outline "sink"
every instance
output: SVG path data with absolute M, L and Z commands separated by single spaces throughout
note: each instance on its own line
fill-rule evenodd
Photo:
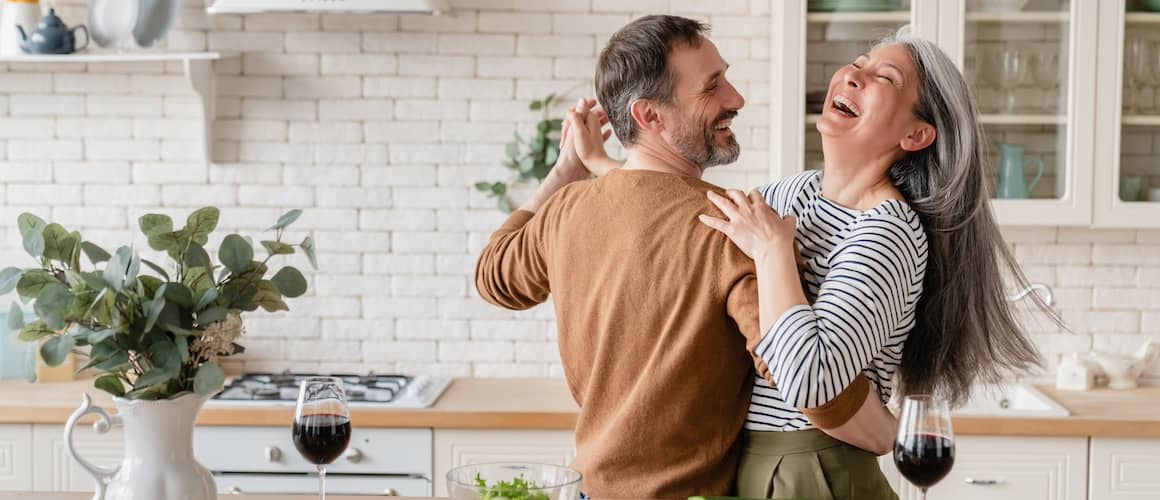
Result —
M 1011 417 L 1065 417 L 1070 415 L 1069 411 L 1029 384 L 1008 384 L 1004 385 L 989 385 L 979 386 L 974 389 L 970 401 L 962 407 L 952 411 L 952 416 L 969 417 L 990 417 L 994 416 Z

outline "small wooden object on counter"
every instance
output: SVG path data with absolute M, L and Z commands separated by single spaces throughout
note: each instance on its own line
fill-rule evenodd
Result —
M 75 380 L 76 360 L 74 354 L 69 353 L 63 362 L 59 366 L 53 367 L 45 363 L 39 352 L 39 345 L 35 354 L 36 362 L 36 382 L 40 383 L 47 382 L 66 382 Z

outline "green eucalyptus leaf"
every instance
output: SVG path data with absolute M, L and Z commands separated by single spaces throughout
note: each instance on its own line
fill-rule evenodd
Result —
M 17 290 L 19 295 L 24 298 L 31 299 L 37 298 L 41 294 L 44 287 L 50 284 L 60 284 L 53 275 L 42 269 L 32 269 L 23 273 L 17 284 Z
M 151 359 L 156 366 L 164 368 L 169 371 L 175 373 L 179 371 L 182 361 L 179 350 L 174 341 L 168 340 L 164 340 L 152 344 L 149 349 Z
M 505 196 L 500 196 L 497 201 L 497 207 L 505 213 L 511 213 L 513 210 L 513 208 L 511 200 Z
M 41 345 L 40 354 L 47 365 L 55 367 L 62 364 L 75 345 L 75 339 L 70 335 L 58 335 L 46 341 Z
M 165 284 L 164 291 L 164 296 L 167 300 L 187 309 L 192 309 L 195 304 L 192 291 L 182 283 L 171 282 Z
M 88 336 L 88 342 L 92 344 L 99 344 L 110 338 L 113 338 L 117 332 L 113 329 L 101 329 L 103 330 L 92 331 Z
M 209 255 L 201 244 L 194 242 L 189 244 L 184 257 L 184 263 L 187 268 L 192 268 L 199 267 L 207 269 L 212 269 L 212 263 Z
M 22 269 L 14 267 L 8 267 L 0 271 L 0 295 L 8 294 L 9 293 L 16 288 L 17 284 L 21 278 L 24 271 Z
M 156 297 L 158 289 L 165 283 L 158 278 L 147 275 L 142 275 L 137 278 L 140 288 L 139 292 L 142 297 Z
M 165 397 L 166 386 L 158 384 L 143 387 L 127 392 L 125 396 L 126 399 L 135 400 L 150 401 L 162 399 Z M 140 386 L 141 384 L 139 378 L 136 385 Z M 162 382 L 166 382 L 164 379 Z
M 308 236 L 307 235 L 299 246 L 307 257 L 313 269 L 317 270 L 316 248 L 312 237 Z
M 43 256 L 47 259 L 62 261 L 66 260 L 71 254 L 72 250 L 71 245 L 66 251 L 63 247 L 68 236 L 68 232 L 60 224 L 52 223 L 44 227 L 42 231 L 44 242 L 44 249 Z
M 519 148 L 519 144 L 513 142 L 506 145 L 505 152 L 506 156 L 514 161 L 518 161 L 520 154 Z
M 205 207 L 195 211 L 188 217 L 184 231 L 188 233 L 192 241 L 197 244 L 203 246 L 207 243 L 209 234 L 217 227 L 220 217 L 220 211 L 215 207 Z
M 146 372 L 135 381 L 135 387 L 142 388 L 147 388 L 169 382 L 177 373 L 162 367 L 154 367 Z
M 253 259 L 253 250 L 250 244 L 243 238 L 236 234 L 230 234 L 223 240 L 219 253 L 219 259 L 232 273 L 239 274 L 243 272 Z
M 548 165 L 554 165 L 557 161 L 559 157 L 559 149 L 554 145 L 549 145 L 546 151 L 546 154 L 544 162 Z
M 81 248 L 89 259 L 91 263 L 95 265 L 108 260 L 111 256 L 109 253 L 99 246 L 93 243 L 86 241 L 81 243 Z
M 194 307 L 194 311 L 201 311 L 216 300 L 219 294 L 216 288 L 208 288 L 202 293 Z
M 200 267 L 194 267 L 187 270 L 183 282 L 192 292 L 194 296 L 198 298 L 197 301 L 200 302 L 201 298 L 207 290 L 213 289 L 215 283 L 206 268 Z M 200 309 L 200 307 L 195 307 L 195 309 Z
M 288 244 L 277 241 L 264 240 L 260 242 L 266 249 L 270 255 L 286 255 L 293 254 L 294 250 L 293 246 Z
M 27 253 L 35 258 L 39 258 L 43 257 L 45 250 L 45 239 L 43 233 L 46 223 L 38 217 L 29 213 L 22 213 L 18 218 L 18 225 L 23 241 L 23 246 Z
M 187 362 L 190 358 L 189 345 L 190 339 L 186 336 L 179 335 L 175 338 L 175 342 L 180 358 L 180 362 L 183 364 Z
M 214 322 L 222 320 L 226 318 L 229 310 L 220 306 L 214 306 L 216 307 L 211 307 L 197 314 L 197 323 L 200 328 L 205 328 Z
M 73 270 L 65 270 L 64 273 L 67 285 L 72 289 L 77 290 L 82 290 L 88 288 L 88 284 L 81 273 Z M 102 286 L 99 288 L 103 288 L 103 284 Z
M 103 273 L 100 271 L 93 271 L 91 272 L 84 272 L 80 273 L 81 278 L 84 282 L 86 287 L 93 290 L 100 290 L 107 289 L 108 285 L 103 278 Z
M 106 282 L 110 286 L 115 290 L 119 291 L 123 289 L 127 283 L 131 283 L 136 277 L 134 262 L 137 261 L 139 267 L 139 261 L 134 255 L 131 248 L 127 246 L 121 246 L 108 261 L 103 276 Z
M 52 283 L 45 286 L 34 304 L 34 309 L 38 317 L 42 319 L 47 327 L 54 330 L 62 330 L 66 325 L 65 319 L 68 307 L 72 304 L 72 295 L 66 287 L 58 283 Z
M 486 192 L 490 192 L 491 188 L 491 183 L 481 181 L 473 184 L 477 191 Z
M 173 221 L 168 215 L 160 214 L 147 214 L 142 216 L 138 220 L 139 226 L 142 232 L 148 239 L 148 244 L 153 250 L 162 251 L 169 250 L 174 241 L 161 239 L 161 235 L 173 232 Z
M 7 318 L 7 325 L 10 330 L 15 331 L 21 330 L 24 326 L 24 320 L 23 309 L 14 301 L 10 306 L 9 312 Z
M 94 387 L 104 391 L 116 397 L 124 396 L 125 392 L 125 389 L 121 381 L 116 375 L 110 374 L 106 374 L 99 377 L 94 380 Z
M 283 229 L 297 220 L 302 215 L 302 210 L 298 209 L 292 209 L 280 216 L 275 225 L 272 226 L 266 230 L 278 230 Z
M 306 280 L 300 271 L 295 268 L 290 266 L 286 266 L 279 270 L 270 280 L 282 295 L 291 298 L 299 297 L 307 291 L 307 284 Z
M 94 363 L 92 367 L 98 370 L 107 371 L 113 371 L 127 367 L 129 363 L 128 353 L 123 351 L 118 351 L 103 359 L 96 363 Z
M 33 342 L 49 336 L 55 335 L 56 332 L 46 327 L 42 320 L 35 320 L 23 326 L 18 335 L 19 340 L 26 342 Z
M 546 106 L 550 105 L 557 96 L 555 93 L 550 93 L 545 97 L 544 101 L 544 105 Z
M 258 283 L 258 292 L 255 294 L 253 302 L 268 312 L 285 311 L 289 311 L 288 307 L 282 299 L 282 294 L 272 281 L 267 280 L 263 280 Z
M 157 291 L 154 299 L 141 303 L 146 315 L 146 321 L 144 331 L 148 332 L 152 330 L 165 305 L 164 289 L 167 285 L 162 285 Z
M 161 249 L 168 252 L 170 256 L 176 258 L 178 252 L 184 249 L 189 238 L 189 234 L 184 230 L 178 230 L 159 234 L 155 237 Z
M 544 102 L 539 100 L 534 100 L 536 101 L 532 101 L 529 105 L 529 110 L 533 111 L 537 111 L 541 110 L 544 106 Z
M 168 274 L 163 268 L 156 264 L 146 259 L 140 259 L 140 261 L 152 270 L 157 273 L 160 277 L 166 281 L 170 279 Z
M 200 395 L 209 395 L 214 393 L 223 386 L 225 375 L 221 368 L 211 362 L 207 362 L 200 366 L 194 378 L 194 391 Z

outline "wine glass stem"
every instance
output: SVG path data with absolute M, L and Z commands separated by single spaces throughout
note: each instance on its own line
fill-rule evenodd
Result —
M 325 478 L 326 472 L 324 465 L 317 465 L 319 480 L 319 490 L 320 500 L 326 500 Z
M 926 500 L 927 494 L 927 488 L 920 488 L 921 494 L 921 500 Z

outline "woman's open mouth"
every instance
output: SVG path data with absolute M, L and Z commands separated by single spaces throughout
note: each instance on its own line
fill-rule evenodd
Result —
M 851 118 L 856 118 L 860 116 L 860 110 L 856 104 L 851 100 L 841 95 L 835 95 L 832 100 L 831 104 L 831 108 L 841 115 Z

